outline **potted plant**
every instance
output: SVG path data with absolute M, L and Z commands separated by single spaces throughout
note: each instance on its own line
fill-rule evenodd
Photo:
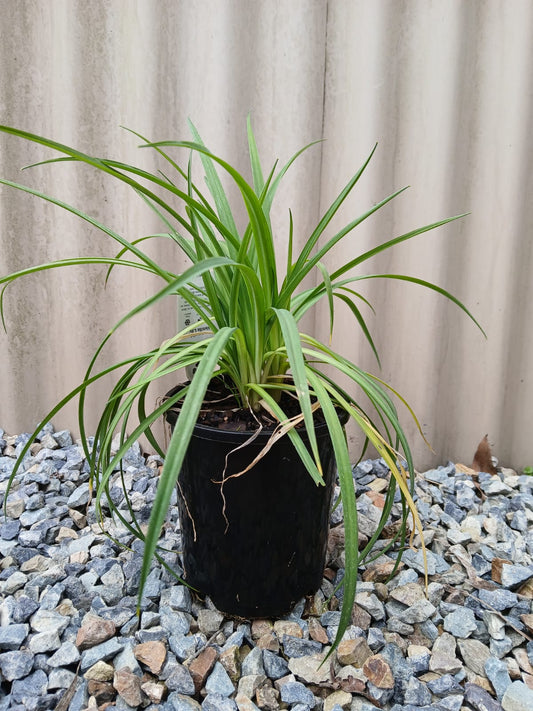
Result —
M 329 237 L 325 230 L 364 172 L 374 151 L 327 209 L 299 252 L 294 254 L 292 215 L 283 274 L 278 272 L 279 252 L 270 224 L 270 209 L 283 176 L 305 148 L 294 155 L 282 168 L 263 173 L 251 125 L 248 120 L 248 142 L 252 179 L 249 183 L 234 167 L 207 149 L 191 123 L 192 140 L 151 143 L 138 134 L 134 134 L 157 153 L 167 168 L 157 174 L 113 160 L 97 158 L 53 141 L 13 128 L 1 127 L 2 131 L 59 151 L 61 159 L 84 163 L 131 187 L 161 219 L 166 234 L 193 264 L 179 275 L 151 259 L 143 249 L 144 236 L 123 237 L 77 209 L 30 188 L 4 179 L 0 182 L 39 197 L 68 210 L 107 234 L 120 247 L 115 257 L 82 257 L 35 266 L 0 278 L 3 288 L 23 275 L 55 267 L 99 262 L 149 271 L 162 279 L 162 288 L 122 317 L 99 345 L 79 386 L 61 400 L 36 428 L 34 435 L 72 398 L 80 398 L 79 430 L 91 471 L 97 511 L 107 496 L 110 509 L 145 543 L 140 595 L 153 559 L 172 494 L 178 486 L 186 582 L 207 594 L 226 612 L 246 616 L 278 615 L 303 595 L 315 591 L 322 579 L 331 495 L 336 469 L 343 503 L 346 543 L 343 605 L 337 643 L 351 620 L 358 567 L 374 544 L 388 518 L 397 486 L 403 501 L 404 519 L 398 537 L 405 542 L 409 510 L 420 533 L 421 525 L 413 502 L 414 468 L 410 449 L 392 399 L 396 393 L 378 378 L 366 372 L 299 328 L 300 319 L 323 298 L 328 304 L 332 331 L 336 299 L 347 305 L 376 357 L 376 348 L 359 307 L 366 300 L 354 289 L 359 281 L 379 276 L 413 282 L 441 293 L 471 315 L 457 299 L 438 286 L 410 276 L 354 274 L 354 269 L 384 250 L 456 219 L 445 219 L 394 237 L 328 272 L 322 260 L 347 234 L 402 192 L 393 193 Z M 151 429 L 160 416 L 165 416 L 173 428 L 146 535 L 137 522 L 121 515 L 108 495 L 109 480 L 129 447 L 143 434 L 159 454 L 164 454 Z M 96 363 L 109 338 L 130 318 L 174 294 L 197 316 L 156 349 L 97 372 Z M 373 445 L 386 462 L 392 475 L 381 520 L 366 549 L 358 551 L 357 515 L 351 462 L 343 427 L 349 417 L 358 424 L 366 445 Z M 91 384 L 113 370 L 120 374 L 104 405 L 92 447 L 84 423 L 84 396 Z M 154 409 L 146 409 L 146 393 L 152 382 L 186 367 L 192 378 L 172 389 Z M 224 171 L 235 185 L 247 211 L 248 225 L 240 233 L 218 172 Z M 181 149 L 201 158 L 208 192 L 193 179 L 192 159 L 182 167 L 175 153 Z M 31 438 L 20 454 L 11 482 L 31 444 Z M 313 272 L 317 285 L 304 287 L 304 279 Z M 351 385 L 341 387 L 331 373 L 335 372 Z M 119 436 L 118 452 L 111 448 L 116 432 Z

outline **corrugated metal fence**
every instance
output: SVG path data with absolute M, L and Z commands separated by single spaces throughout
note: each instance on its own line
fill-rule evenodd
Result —
M 528 0 L 292 0 L 157 0 L 53 0 L 3 0 L 0 33 L 0 122 L 30 130 L 99 154 L 150 165 L 151 157 L 136 149 L 137 140 L 118 126 L 125 125 L 155 140 L 187 137 L 186 117 L 192 117 L 209 146 L 244 168 L 246 114 L 251 113 L 264 161 L 283 160 L 310 140 L 325 138 L 287 178 L 286 191 L 279 201 L 279 243 L 287 239 L 287 208 L 293 207 L 297 238 L 306 236 L 327 204 L 378 142 L 377 154 L 343 214 L 345 222 L 400 186 L 413 186 L 380 215 L 364 225 L 327 263 L 333 268 L 369 245 L 446 216 L 469 211 L 469 217 L 401 246 L 370 264 L 372 273 L 405 273 L 435 281 L 465 302 L 486 329 L 488 341 L 456 307 L 418 287 L 392 282 L 369 282 L 365 292 L 377 311 L 370 321 L 382 361 L 381 376 L 401 391 L 415 410 L 436 453 L 432 455 L 409 424 L 419 468 L 452 459 L 470 462 L 477 443 L 487 432 L 500 461 L 516 467 L 532 464 L 533 341 L 532 304 L 533 4 Z M 25 280 L 5 292 L 7 335 L 0 333 L 0 427 L 11 432 L 28 431 L 59 397 L 77 384 L 97 343 L 128 306 L 154 290 L 154 282 L 118 270 L 107 289 L 101 290 L 105 269 L 72 269 Z M 4 188 L 0 190 L 0 273 L 56 258 L 112 252 L 104 237 L 50 206 Z M 23 180 L 84 209 L 130 238 L 158 229 L 143 204 L 87 170 L 64 166 L 41 166 L 23 174 Z M 176 305 L 169 301 L 153 318 L 133 324 L 107 349 L 103 363 L 154 345 L 174 332 Z M 43 150 L 0 136 L 0 174 L 21 181 L 19 167 L 46 157 Z M 378 370 L 362 334 L 348 327 L 347 314 L 339 313 L 333 345 L 367 369 Z M 55 417 L 56 426 L 77 428 L 74 407 Z M 179 269 L 180 263 L 161 241 L 153 252 Z M 314 332 L 327 338 L 327 312 L 317 311 Z M 105 392 L 97 386 L 93 403 Z

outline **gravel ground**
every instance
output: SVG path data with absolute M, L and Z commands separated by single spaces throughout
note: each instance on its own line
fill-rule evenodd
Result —
M 208 600 L 200 601 L 158 564 L 154 565 L 145 590 L 140 618 L 135 613 L 143 546 L 124 527 L 107 520 L 107 529 L 128 551 L 102 534 L 89 498 L 88 473 L 82 450 L 67 431 L 55 432 L 51 426 L 42 432 L 16 481 L 0 522 L 0 711 L 108 709 L 162 711 L 275 711 L 280 708 L 296 711 L 371 711 L 375 709 L 457 711 L 532 711 L 533 702 L 533 478 L 502 468 L 493 476 L 450 464 L 417 476 L 417 502 L 425 532 L 429 585 L 426 593 L 423 577 L 424 561 L 416 539 L 393 578 L 389 580 L 396 554 L 389 552 L 362 568 L 352 623 L 336 653 L 321 666 L 337 630 L 342 590 L 333 591 L 342 574 L 342 505 L 334 509 L 324 582 L 314 597 L 301 601 L 286 619 L 245 621 L 225 618 Z M 389 473 L 382 460 L 368 460 L 355 467 L 361 544 L 371 535 L 381 514 Z M 132 447 L 125 459 L 125 480 L 139 521 L 148 521 L 160 459 Z M 0 502 L 17 455 L 28 435 L 9 436 L 0 429 Z M 177 509 L 173 506 L 163 533 L 165 545 L 179 551 L 180 540 Z M 115 504 L 126 507 L 117 481 L 111 489 Z M 165 553 L 165 562 L 179 571 L 178 554 Z M 392 527 L 400 514 L 396 504 L 391 517 Z

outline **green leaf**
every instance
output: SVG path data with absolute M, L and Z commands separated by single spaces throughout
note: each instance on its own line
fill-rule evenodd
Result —
M 299 401 L 311 447 L 319 472 L 322 473 L 314 427 L 308 383 L 301 343 L 296 322 L 291 313 L 283 309 L 274 308 L 273 311 L 277 316 L 282 330 L 293 379 L 296 389 L 296 393 Z
M 247 116 L 247 129 L 249 152 L 254 188 L 257 195 L 261 195 L 264 187 L 264 179 L 254 134 L 252 128 L 250 116 Z
M 325 265 L 318 261 L 317 266 L 322 273 L 324 289 L 327 296 L 329 309 L 329 316 L 330 326 L 329 333 L 330 345 L 332 339 L 334 323 L 334 305 L 333 296 L 334 296 L 330 277 Z
M 335 640 L 328 655 L 332 653 L 342 638 L 347 628 L 351 623 L 352 611 L 355 597 L 359 562 L 358 543 L 358 529 L 357 512 L 352 469 L 346 438 L 330 395 L 316 374 L 308 369 L 307 376 L 320 403 L 330 435 L 336 462 L 343 504 L 343 512 L 345 532 L 345 572 L 343 580 L 343 600 L 340 620 Z
M 238 172 L 230 164 L 209 152 L 205 147 L 200 144 L 185 141 L 181 142 L 166 141 L 150 144 L 155 147 L 168 146 L 184 147 L 206 155 L 213 161 L 219 164 L 232 177 L 240 191 L 246 206 L 252 228 L 253 240 L 258 256 L 258 266 L 263 287 L 268 295 L 273 295 L 277 289 L 276 262 L 272 236 L 270 227 L 264 213 L 262 204 L 255 194 L 254 190 Z
M 189 118 L 188 122 L 190 130 L 195 142 L 201 145 L 205 150 L 199 153 L 206 175 L 206 181 L 215 202 L 220 219 L 224 224 L 233 234 L 238 235 L 238 232 L 234 220 L 230 206 L 219 177 L 215 169 L 209 153 L 206 148 L 193 123 Z
M 186 396 L 171 439 L 152 509 L 148 531 L 146 535 L 142 569 L 139 586 L 139 605 L 163 523 L 167 513 L 171 497 L 176 485 L 183 461 L 208 385 L 211 380 L 219 358 L 225 347 L 228 340 L 236 330 L 232 328 L 226 327 L 216 333 L 209 344 L 199 365 Z
M 393 274 L 373 274 L 371 275 L 363 275 L 354 279 L 355 280 L 360 281 L 370 279 L 381 278 L 399 280 L 409 282 L 423 286 L 444 296 L 459 307 L 474 323 L 478 327 L 482 334 L 486 337 L 486 333 L 480 324 L 462 302 L 460 301 L 448 291 L 430 282 L 418 278 L 405 275 Z
M 63 202 L 31 188 L 8 180 L 0 179 L 0 183 L 33 195 L 58 206 L 65 210 L 74 214 L 90 224 L 91 224 L 121 244 L 138 257 L 154 273 L 168 280 L 166 271 L 161 268 L 155 261 L 151 259 L 143 252 L 112 230 L 93 218 L 79 210 Z
M 335 296 L 346 304 L 358 322 L 376 358 L 379 368 L 381 365 L 378 352 L 365 321 L 359 309 L 352 300 L 344 294 L 336 292 Z

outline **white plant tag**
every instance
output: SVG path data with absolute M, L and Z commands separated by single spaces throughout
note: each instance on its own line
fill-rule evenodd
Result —
M 182 296 L 178 295 L 178 332 L 191 325 L 200 321 L 201 317 L 195 310 Z M 201 324 L 196 328 L 191 330 L 186 340 L 195 341 L 199 341 L 204 339 L 209 336 L 210 330 L 206 324 Z M 193 377 L 195 370 L 196 372 L 197 365 L 186 366 L 186 373 L 189 380 Z M 191 291 L 196 295 L 201 296 L 200 290 L 191 288 Z

